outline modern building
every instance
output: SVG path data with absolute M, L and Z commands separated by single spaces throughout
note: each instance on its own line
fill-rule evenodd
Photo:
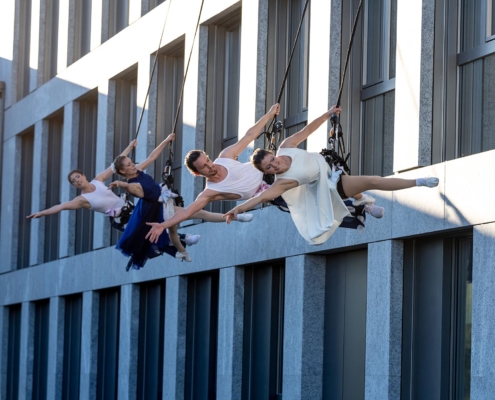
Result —
M 323 245 L 311 247 L 300 237 L 289 215 L 271 206 L 256 210 L 252 223 L 216 224 L 193 221 L 182 224 L 180 232 L 201 234 L 201 241 L 189 250 L 194 262 L 182 263 L 166 255 L 150 260 L 142 270 L 126 272 L 127 259 L 113 248 L 119 237 L 104 215 L 81 209 L 30 221 L 26 216 L 77 196 L 65 176 L 77 166 L 90 178 L 103 171 L 138 132 L 137 160 L 142 160 L 171 131 L 188 62 L 191 55 L 173 150 L 174 184 L 189 205 L 203 188 L 204 179 L 193 177 L 181 163 L 185 153 L 194 148 L 205 149 L 212 158 L 239 138 L 275 103 L 306 0 L 82 0 L 2 0 L 0 7 L 0 144 L 1 207 L 0 220 L 0 399 L 368 399 L 491 399 L 495 398 L 495 142 L 495 0 L 364 0 L 343 87 L 341 124 L 353 174 L 409 177 L 437 176 L 441 181 L 437 189 L 415 188 L 397 192 L 370 192 L 387 211 L 382 219 L 367 218 L 365 233 L 341 228 Z M 304 18 L 281 101 L 284 137 L 295 132 L 335 104 L 359 0 L 312 0 Z M 309 137 L 305 148 L 316 152 L 327 146 L 328 124 Z M 168 149 L 148 172 L 158 180 L 170 153 Z M 255 148 L 266 145 L 262 136 L 239 157 L 246 162 Z M 230 209 L 230 203 L 213 205 L 210 209 L 221 212 Z

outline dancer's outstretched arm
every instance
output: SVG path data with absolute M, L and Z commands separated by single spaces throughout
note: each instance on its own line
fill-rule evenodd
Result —
M 147 225 L 153 226 L 146 236 L 146 239 L 149 239 L 152 243 L 156 243 L 159 237 L 163 231 L 171 226 L 176 225 L 180 223 L 185 220 L 190 219 L 192 215 L 201 210 L 211 201 L 213 200 L 208 196 L 207 189 L 200 194 L 195 201 L 185 208 L 181 210 L 174 214 L 171 218 L 166 221 L 162 223 L 147 223 Z
M 311 134 L 317 129 L 326 121 L 330 118 L 333 113 L 340 113 L 341 109 L 342 108 L 334 106 L 322 115 L 313 121 L 301 130 L 283 141 L 280 146 L 280 148 L 294 148 L 298 146 L 302 142 L 308 138 L 310 134 Z
M 274 183 L 271 187 L 263 192 L 259 195 L 237 206 L 223 215 L 225 217 L 228 224 L 235 218 L 237 218 L 238 213 L 241 213 L 252 209 L 260 203 L 269 201 L 274 199 L 278 197 L 288 190 L 298 186 L 297 181 L 285 179 L 280 179 Z
M 276 102 L 270 109 L 256 124 L 247 131 L 243 138 L 233 145 L 229 146 L 220 153 L 219 158 L 235 158 L 242 153 L 247 146 L 259 136 L 263 129 L 266 124 L 275 116 L 279 114 L 280 110 L 280 105 Z
M 175 133 L 171 133 L 171 134 L 167 136 L 167 138 L 162 141 L 150 154 L 146 160 L 136 165 L 136 169 L 143 171 L 149 167 L 158 157 L 164 149 L 167 144 L 175 139 Z
M 112 169 L 112 167 L 108 167 L 106 170 L 97 175 L 94 179 L 103 182 L 110 178 L 114 173 Z M 133 148 L 137 146 L 137 140 L 132 140 L 128 146 L 124 150 L 120 155 L 122 156 L 126 156 L 131 152 Z
M 26 218 L 30 219 L 34 219 L 58 213 L 64 210 L 77 210 L 81 208 L 85 208 L 89 209 L 91 206 L 89 202 L 82 196 L 78 196 L 70 201 L 59 204 L 52 207 L 51 208 L 34 213 L 26 217 Z

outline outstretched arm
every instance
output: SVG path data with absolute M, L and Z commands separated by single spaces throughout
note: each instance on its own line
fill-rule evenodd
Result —
M 164 149 L 167 144 L 175 139 L 175 133 L 171 133 L 168 137 L 161 142 L 150 154 L 146 160 L 137 165 L 136 166 L 137 169 L 142 171 L 148 168 L 158 157 Z
M 242 139 L 235 144 L 230 146 L 225 149 L 220 153 L 219 158 L 235 158 L 244 151 L 245 148 L 260 135 L 265 125 L 275 116 L 279 114 L 280 110 L 280 105 L 276 102 L 270 109 L 255 125 L 248 130 Z
M 254 197 L 240 205 L 234 208 L 222 216 L 224 216 L 228 225 L 235 218 L 236 218 L 238 214 L 252 209 L 260 203 L 269 201 L 274 199 L 278 197 L 288 190 L 298 186 L 297 181 L 282 179 L 277 181 L 268 189 L 263 192 L 258 196 Z
M 103 182 L 110 178 L 114 172 L 112 170 L 109 166 L 106 170 L 97 175 L 94 179 Z M 119 155 L 126 156 L 131 152 L 133 148 L 137 146 L 137 140 L 132 140 L 125 150 Z
M 77 196 L 77 197 L 70 201 L 62 203 L 63 204 L 56 205 L 48 209 L 34 213 L 25 218 L 34 219 L 39 218 L 50 215 L 58 213 L 64 210 L 76 210 L 82 208 L 90 208 L 90 204 L 85 198 L 81 196 Z
M 110 190 L 116 188 L 122 188 L 132 195 L 139 198 L 143 198 L 144 196 L 144 192 L 140 183 L 130 183 L 123 181 L 115 181 L 111 183 L 110 182 L 108 189 Z
M 322 115 L 313 121 L 300 131 L 286 139 L 281 143 L 280 148 L 294 148 L 298 146 L 302 142 L 308 138 L 310 134 L 311 134 L 317 129 L 326 121 L 330 118 L 333 113 L 340 113 L 341 109 L 342 108 L 334 106 Z
M 194 214 L 199 211 L 203 209 L 212 199 L 206 192 L 202 192 L 193 203 L 192 203 L 186 208 L 182 209 L 173 215 L 174 216 L 162 223 L 147 223 L 147 225 L 153 226 L 146 236 L 146 239 L 149 239 L 152 243 L 156 243 L 159 237 L 165 229 L 178 224 L 190 218 Z

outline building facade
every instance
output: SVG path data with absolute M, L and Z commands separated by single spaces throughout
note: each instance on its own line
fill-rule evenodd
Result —
M 142 270 L 126 272 L 127 259 L 113 248 L 119 238 L 104 215 L 85 210 L 69 211 L 32 221 L 25 216 L 77 196 L 66 177 L 69 171 L 79 167 L 89 179 L 105 169 L 137 133 L 136 160 L 143 160 L 171 130 L 186 69 L 187 75 L 174 145 L 173 176 L 187 206 L 204 188 L 203 178 L 194 178 L 181 163 L 189 149 L 205 149 L 212 158 L 243 135 L 277 99 L 305 0 L 205 0 L 194 39 L 202 0 L 6 0 L 0 4 L 0 179 L 0 399 L 149 399 L 493 399 L 495 395 L 495 212 L 492 201 L 495 196 L 495 0 L 364 0 L 342 93 L 342 121 L 352 174 L 409 177 L 434 176 L 441 180 L 438 188 L 371 193 L 387 211 L 381 221 L 368 218 L 364 233 L 340 228 L 323 246 L 309 246 L 298 234 L 289 215 L 269 206 L 254 211 L 253 222 L 227 225 L 192 221 L 182 224 L 180 232 L 201 234 L 201 241 L 189 250 L 194 262 L 185 264 L 166 256 L 151 259 Z M 312 0 L 302 24 L 281 102 L 285 137 L 325 112 L 336 100 L 358 1 Z M 327 146 L 328 126 L 323 126 L 309 138 L 304 148 L 316 152 Z M 147 172 L 159 180 L 168 155 L 168 149 Z M 266 145 L 262 136 L 239 157 L 245 162 L 256 148 Z M 222 213 L 232 204 L 213 204 L 209 209 Z

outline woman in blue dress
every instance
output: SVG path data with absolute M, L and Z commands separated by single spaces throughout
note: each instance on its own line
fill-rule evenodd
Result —
M 125 255 L 132 258 L 128 265 L 137 270 L 143 266 L 148 258 L 152 258 L 164 252 L 171 254 L 177 250 L 176 258 L 192 261 L 185 249 L 185 242 L 179 240 L 177 226 L 170 227 L 168 231 L 169 235 L 165 233 L 159 236 L 157 243 L 152 244 L 144 238 L 150 229 L 146 222 L 162 222 L 170 216 L 164 214 L 164 207 L 167 211 L 166 202 L 162 202 L 162 187 L 154 181 L 152 177 L 144 172 L 158 157 L 168 143 L 174 140 L 176 134 L 172 133 L 154 149 L 146 160 L 136 165 L 127 157 L 123 155 L 119 156 L 114 160 L 113 167 L 115 172 L 126 178 L 127 182 L 115 181 L 110 184 L 110 188 L 119 187 L 123 188 L 136 197 L 140 198 L 136 206 L 125 230 L 116 247 Z M 190 219 L 202 219 L 209 222 L 224 222 L 223 215 L 202 210 L 190 216 Z M 242 222 L 248 222 L 252 219 L 252 215 L 244 215 Z M 192 239 L 196 244 L 199 239 L 199 235 L 195 235 Z M 180 209 L 172 206 L 171 214 L 176 209 Z M 171 247 L 170 240 L 175 247 Z

